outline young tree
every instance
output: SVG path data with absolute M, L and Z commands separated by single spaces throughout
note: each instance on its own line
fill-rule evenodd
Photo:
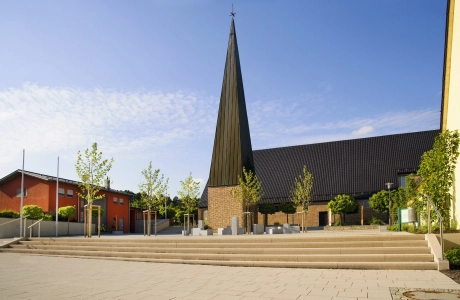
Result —
M 248 213 L 250 205 L 256 204 L 260 200 L 263 195 L 262 189 L 261 187 L 262 183 L 258 179 L 256 175 L 250 170 L 246 171 L 247 170 L 243 167 L 243 179 L 238 175 L 238 182 L 239 182 L 238 186 L 231 189 L 231 193 L 232 197 L 236 199 L 241 205 L 242 203 L 243 209 Z
M 180 198 L 181 205 L 184 210 L 187 214 L 193 213 L 194 215 L 197 210 L 197 205 L 200 199 L 198 198 L 199 194 L 199 182 L 193 180 L 192 173 L 191 171 L 189 175 L 184 181 L 180 181 L 181 185 L 181 189 L 178 193 Z M 189 218 L 187 224 L 187 232 L 189 232 Z
M 458 130 L 452 131 L 447 130 L 439 134 L 435 139 L 433 149 L 428 151 L 423 154 L 418 173 L 422 177 L 421 188 L 424 194 L 427 194 L 436 206 L 445 221 L 445 225 L 449 225 L 451 204 L 453 200 L 452 189 L 454 182 L 454 173 L 459 153 L 460 136 Z
M 67 218 L 68 224 L 68 230 L 67 235 L 70 235 L 70 225 L 69 223 L 70 217 L 75 217 L 76 213 L 76 210 L 74 206 L 66 206 L 64 207 L 60 207 L 58 210 L 58 215 L 64 218 Z
M 196 208 L 199 201 L 199 182 L 193 180 L 191 171 L 189 175 L 184 181 L 180 180 L 181 186 L 181 190 L 178 192 L 182 206 L 187 214 L 189 214 Z
M 259 212 L 264 215 L 264 226 L 267 226 L 268 220 L 268 214 L 275 214 L 276 212 L 276 208 L 274 204 L 272 203 L 262 203 L 264 204 L 259 204 L 258 209 Z
M 377 193 L 373 194 L 369 199 L 369 207 L 373 210 L 377 212 L 383 213 L 387 213 L 387 221 L 389 218 L 390 211 L 389 206 L 389 198 L 394 199 L 395 191 L 393 190 L 389 192 L 388 190 L 382 190 Z M 394 203 L 392 199 L 392 205 L 390 206 L 394 207 Z
M 106 183 L 106 175 L 110 170 L 114 161 L 112 157 L 110 160 L 102 158 L 102 152 L 98 152 L 97 143 L 93 143 L 91 150 L 87 149 L 82 154 L 79 150 L 76 165 L 75 165 L 77 174 L 80 180 L 79 186 L 82 191 L 77 194 L 88 202 L 88 236 L 91 237 L 91 223 L 92 207 L 93 201 L 102 199 L 105 195 L 100 193 L 100 190 L 103 189 Z
M 312 174 L 308 171 L 306 166 L 304 164 L 303 168 L 302 173 L 299 177 L 294 179 L 294 184 L 291 190 L 291 194 L 290 198 L 291 202 L 295 204 L 296 207 L 300 206 L 302 211 L 302 232 L 306 231 L 305 230 L 305 225 L 304 225 L 306 213 L 311 202 L 311 194 L 313 186 L 313 178 Z
M 340 195 L 338 195 L 328 203 L 328 208 L 332 210 L 330 211 L 334 214 L 340 214 L 341 218 L 341 223 L 344 224 L 345 222 L 345 214 L 354 213 L 358 211 L 359 207 L 359 205 L 356 200 L 352 197 L 348 195 L 344 194 Z
M 284 213 L 286 214 L 287 221 L 285 222 L 288 223 L 290 223 L 289 222 L 288 218 L 289 214 L 294 214 L 296 211 L 296 205 L 292 202 L 284 202 L 279 205 L 279 210 Z
M 306 166 L 304 164 L 303 168 L 302 173 L 299 177 L 294 179 L 294 184 L 291 190 L 291 195 L 290 199 L 292 203 L 293 203 L 297 206 L 301 206 L 302 211 L 308 211 L 308 207 L 311 202 L 311 195 L 313 184 L 313 178 L 312 174 L 308 171 Z
M 147 230 L 150 237 L 151 219 L 151 213 L 152 209 L 158 209 L 162 205 L 163 201 L 163 195 L 167 189 L 168 185 L 168 178 L 164 181 L 164 175 L 159 176 L 160 169 L 153 170 L 152 166 L 152 162 L 150 161 L 148 168 L 142 171 L 142 175 L 144 176 L 145 182 L 140 184 L 139 186 L 141 197 L 141 205 L 148 207 Z M 156 234 L 156 229 L 155 230 L 155 236 Z

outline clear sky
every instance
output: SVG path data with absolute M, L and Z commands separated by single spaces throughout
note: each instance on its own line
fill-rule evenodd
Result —
M 208 0 L 142 1 L 29 1 L 1 0 L 0 5 L 0 178 L 22 167 L 22 149 L 26 149 L 25 170 L 55 176 L 57 159 L 60 155 L 60 176 L 78 181 L 74 167 L 78 150 L 84 150 L 96 142 L 106 158 L 113 157 L 115 161 L 109 174 L 114 189 L 137 191 L 143 180 L 141 172 L 150 162 L 169 179 L 169 195 L 175 196 L 182 180 L 190 173 L 204 185 L 208 178 L 231 19 L 229 15 L 233 1 L 236 14 L 235 21 L 253 150 L 435 129 L 439 128 L 443 62 L 446 0 L 330 0 L 212 1 Z

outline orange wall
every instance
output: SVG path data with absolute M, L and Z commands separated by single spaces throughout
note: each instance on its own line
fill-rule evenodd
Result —
M 122 218 L 123 220 L 123 232 L 128 233 L 130 228 L 129 219 L 129 197 L 126 195 L 116 193 L 112 191 L 102 191 L 105 195 L 107 199 L 107 213 L 106 211 L 108 229 L 111 229 L 111 226 L 116 224 L 113 221 L 114 217 L 118 220 Z M 120 198 L 124 199 L 124 205 L 120 204 Z M 114 203 L 114 198 L 117 198 L 117 203 Z M 119 227 L 118 230 L 122 230 Z
M 24 178 L 24 186 L 27 190 L 27 195 L 24 199 L 23 205 L 36 205 L 40 207 L 45 211 L 49 211 L 49 190 L 48 186 L 45 181 L 32 177 L 26 175 Z M 11 210 L 19 212 L 20 208 L 20 197 L 16 197 L 16 191 L 21 188 L 21 176 L 18 176 L 0 185 L 0 210 Z

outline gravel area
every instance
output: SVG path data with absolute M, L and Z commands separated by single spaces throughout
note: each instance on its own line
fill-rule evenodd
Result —
M 444 274 L 450 278 L 455 281 L 455 282 L 460 284 L 460 270 L 446 270 L 442 271 L 439 271 Z

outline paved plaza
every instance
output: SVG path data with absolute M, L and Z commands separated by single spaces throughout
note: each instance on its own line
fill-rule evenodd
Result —
M 8 253 L 0 253 L 0 299 L 320 299 L 397 299 L 391 295 L 397 290 L 404 291 L 408 288 L 439 289 L 449 289 L 460 290 L 460 285 L 438 271 L 364 270 L 341 270 L 231 267 L 118 261 L 94 259 L 57 257 Z M 444 294 L 443 298 L 418 298 L 421 299 L 459 299 L 455 296 Z

